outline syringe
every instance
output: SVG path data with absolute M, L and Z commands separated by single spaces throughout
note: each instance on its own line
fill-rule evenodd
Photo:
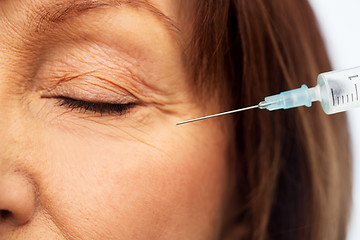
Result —
M 317 82 L 318 83 L 315 87 L 309 88 L 305 85 L 300 88 L 283 92 L 279 94 L 266 97 L 265 100 L 256 105 L 249 107 L 211 115 L 199 118 L 189 120 L 177 123 L 176 125 L 193 122 L 210 118 L 247 110 L 255 108 L 266 109 L 270 111 L 281 109 L 288 109 L 303 106 L 310 107 L 314 101 L 320 101 L 323 109 L 326 114 L 332 114 L 349 110 L 355 108 L 360 107 L 360 67 L 353 68 L 344 70 L 327 72 L 318 75 Z

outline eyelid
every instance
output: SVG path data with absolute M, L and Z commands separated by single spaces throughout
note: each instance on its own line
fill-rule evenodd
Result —
M 136 56 L 130 55 L 126 52 L 102 43 L 90 41 L 86 40 L 76 44 L 72 43 L 68 43 L 55 51 L 50 48 L 49 53 L 45 54 L 44 59 L 35 74 L 33 89 L 35 91 L 52 89 L 69 83 L 73 84 L 90 83 L 96 87 L 96 85 L 106 88 L 115 92 L 125 93 L 124 95 L 143 99 L 151 99 L 154 91 L 159 92 L 160 90 L 151 79 L 156 76 L 146 65 L 150 60 L 144 52 L 135 54 Z
M 97 80 L 88 80 L 91 78 L 86 78 L 83 80 L 81 79 L 65 81 L 62 81 L 58 83 L 53 87 L 49 89 L 44 89 L 40 92 L 42 97 L 45 98 L 66 97 L 67 98 L 80 100 L 88 102 L 95 102 L 100 103 L 100 102 L 112 104 L 121 104 L 136 103 L 140 103 L 139 99 L 132 94 L 124 88 L 121 87 L 103 79 L 99 81 Z

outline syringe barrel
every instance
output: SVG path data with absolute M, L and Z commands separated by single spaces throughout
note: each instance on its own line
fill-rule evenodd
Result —
M 320 89 L 320 100 L 322 107 L 326 114 L 331 114 L 346 111 L 355 108 L 360 107 L 360 67 L 345 70 L 323 73 L 318 76 L 318 85 Z

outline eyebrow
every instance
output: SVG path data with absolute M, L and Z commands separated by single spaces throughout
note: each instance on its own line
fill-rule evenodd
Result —
M 152 4 L 145 0 L 71 0 L 69 1 L 63 1 L 38 8 L 36 12 L 39 17 L 36 24 L 36 32 L 40 31 L 45 25 L 55 23 L 60 23 L 65 21 L 70 18 L 78 16 L 86 12 L 91 10 L 111 7 L 119 7 L 126 6 L 138 9 L 144 9 L 151 13 L 155 17 L 167 28 L 178 35 L 180 32 L 180 30 L 172 19 L 166 15 Z

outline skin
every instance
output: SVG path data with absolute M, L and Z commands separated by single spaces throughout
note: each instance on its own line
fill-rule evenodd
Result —
M 217 119 L 175 127 L 176 122 L 222 110 L 216 103 L 200 104 L 191 93 L 191 82 L 182 62 L 181 33 L 171 30 L 163 21 L 148 10 L 126 5 L 88 10 L 57 22 L 44 22 L 40 28 L 36 23 L 40 20 L 38 13 L 42 6 L 67 1 L 47 0 L 0 0 L 0 7 L 0 166 L 0 208 L 2 212 L 0 224 L 0 239 L 218 239 L 221 233 L 228 197 L 228 159 L 231 134 L 223 127 L 227 118 Z M 103 113 L 73 109 L 59 103 L 65 97 L 90 102 L 103 102 L 117 104 L 135 104 L 124 113 Z M 158 0 L 151 3 L 178 24 L 179 30 L 185 24 L 178 15 L 180 5 L 174 1 Z

